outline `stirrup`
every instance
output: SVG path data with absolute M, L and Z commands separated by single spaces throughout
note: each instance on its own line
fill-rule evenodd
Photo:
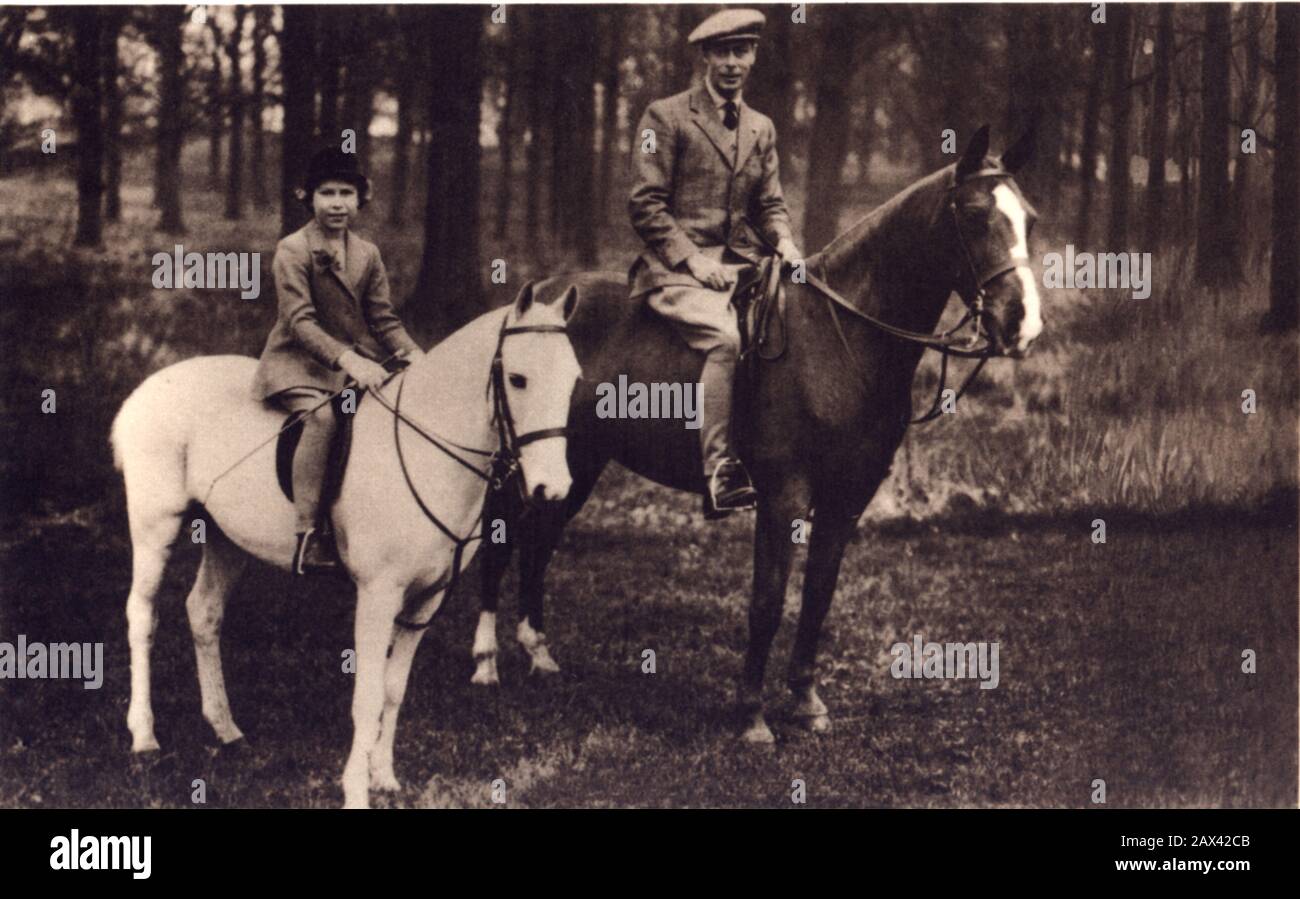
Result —
M 293 559 L 292 572 L 298 576 L 339 572 L 342 567 L 330 533 L 317 528 L 311 528 L 304 532 L 299 532 L 297 536 L 298 540 Z
M 724 459 L 717 464 L 709 480 L 704 509 L 705 517 L 711 520 L 725 517 L 734 511 L 755 508 L 757 499 L 757 493 L 743 464 L 734 459 Z M 728 486 L 722 483 L 728 476 L 736 482 Z M 724 470 L 728 472 L 727 476 L 720 476 Z

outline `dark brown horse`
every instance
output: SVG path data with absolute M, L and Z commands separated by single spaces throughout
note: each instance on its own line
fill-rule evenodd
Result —
M 760 699 L 767 660 L 781 617 L 793 557 L 792 522 L 814 512 L 801 611 L 787 680 L 796 698 L 795 717 L 815 732 L 829 728 L 828 712 L 815 690 L 815 654 L 845 549 L 860 516 L 887 473 L 911 415 L 913 377 L 925 347 L 890 334 L 831 302 L 811 284 L 787 283 L 786 351 L 779 361 L 755 366 L 745 405 L 737 408 L 741 454 L 759 492 L 748 649 L 738 692 L 747 742 L 772 742 Z M 1034 215 L 1010 176 L 1032 152 L 1028 135 L 998 159 L 988 158 L 988 128 L 975 134 L 960 161 L 909 186 L 806 261 L 808 267 L 857 309 L 902 329 L 932 333 L 954 291 L 974 308 L 992 352 L 1020 357 L 1042 329 L 1038 294 L 1028 260 L 1027 236 Z M 567 521 L 579 511 L 609 460 L 669 487 L 702 493 L 697 432 L 670 418 L 599 418 L 597 387 L 626 375 L 627 382 L 695 384 L 703 361 L 642 303 L 629 300 L 625 276 L 607 273 L 587 273 L 548 279 L 531 286 L 537 299 L 547 302 L 575 285 L 581 300 L 567 327 L 585 376 L 573 395 L 567 453 L 573 485 L 563 507 L 518 516 L 517 493 L 502 490 L 495 514 L 507 519 L 508 543 L 483 545 L 483 611 L 475 641 L 476 683 L 495 683 L 495 615 L 500 580 L 515 546 L 520 550 L 521 618 L 517 635 L 539 670 L 557 670 L 542 637 L 543 576 Z

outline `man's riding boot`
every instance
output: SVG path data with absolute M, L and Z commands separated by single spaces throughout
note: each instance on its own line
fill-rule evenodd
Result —
M 704 499 L 704 515 L 709 520 L 725 517 L 733 511 L 755 507 L 757 495 L 743 466 L 730 451 L 729 437 L 736 358 L 734 348 L 719 345 L 706 355 L 701 377 L 702 430 L 701 437 L 705 465 L 706 493 Z
M 342 567 L 337 552 L 332 531 L 313 528 L 297 534 L 297 543 L 293 563 L 293 573 L 299 575 L 329 573 L 338 572 Z

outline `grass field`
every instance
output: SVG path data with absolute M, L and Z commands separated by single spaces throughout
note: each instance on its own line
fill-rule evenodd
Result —
M 768 674 L 776 749 L 755 751 L 737 743 L 729 706 L 744 649 L 749 523 L 741 521 L 706 530 L 681 528 L 694 503 L 615 471 L 567 536 L 550 576 L 549 637 L 565 673 L 544 683 L 528 680 L 523 655 L 506 645 L 499 690 L 470 687 L 473 598 L 463 592 L 420 647 L 397 739 L 396 770 L 408 789 L 377 802 L 402 806 L 491 806 L 491 782 L 503 778 L 511 806 L 789 806 L 792 779 L 802 779 L 814 806 L 1022 805 L 1088 807 L 1094 778 L 1105 779 L 1110 806 L 1277 806 L 1294 804 L 1296 768 L 1296 594 L 1276 572 L 1296 569 L 1295 534 L 1262 520 L 1113 521 L 1107 545 L 1092 544 L 1087 520 L 977 517 L 944 523 L 866 527 L 850 551 L 823 643 L 822 692 L 835 718 L 833 734 L 815 737 L 796 729 L 784 712 L 781 682 L 797 605 L 791 601 Z M 174 568 L 163 591 L 154 677 L 160 758 L 132 759 L 124 719 L 129 683 L 122 603 L 128 584 L 128 547 L 118 535 L 88 543 L 83 528 L 67 522 L 5 549 L 7 624 L 31 634 L 105 642 L 107 678 L 98 692 L 57 681 L 8 682 L 0 806 L 188 806 L 195 777 L 205 780 L 208 806 L 333 806 L 341 800 L 337 781 L 350 741 L 351 676 L 342 673 L 341 652 L 351 646 L 351 591 L 340 586 L 310 587 L 268 568 L 250 571 L 230 604 L 223 644 L 232 707 L 250 745 L 220 751 L 201 716 L 183 599 L 196 561 L 193 551 Z M 918 632 L 927 638 L 999 641 L 1000 685 L 981 691 L 975 681 L 893 680 L 889 646 Z M 1242 674 L 1239 657 L 1245 647 L 1257 651 L 1258 674 Z M 656 650 L 656 673 L 640 671 L 645 648 Z M 624 503 L 649 511 L 633 523 Z
M 997 361 L 957 413 L 911 435 L 851 547 L 821 647 L 821 683 L 835 731 L 819 738 L 796 731 L 780 703 L 801 578 L 796 574 L 767 680 L 777 747 L 757 752 L 736 745 L 730 706 L 746 640 L 750 521 L 701 525 L 696 502 L 612 469 L 569 532 L 549 576 L 548 635 L 565 674 L 543 683 L 527 680 L 521 654 L 505 652 L 499 691 L 469 686 L 475 591 L 462 589 L 418 653 L 397 739 L 396 768 L 408 789 L 381 802 L 405 806 L 489 806 L 492 780 L 503 779 L 510 806 L 789 806 L 793 778 L 805 781 L 810 806 L 1090 805 L 1094 778 L 1106 780 L 1108 806 L 1295 805 L 1297 789 L 1297 421 L 1300 399 L 1295 337 L 1260 337 L 1253 327 L 1265 305 L 1260 282 L 1220 296 L 1191 288 L 1182 252 L 1157 255 L 1156 294 L 1143 302 L 1096 292 L 1050 291 L 1045 334 L 1026 362 Z M 148 255 L 175 242 L 151 231 L 147 156 L 129 163 L 123 224 L 108 227 L 105 252 L 67 252 L 74 192 L 70 179 L 29 173 L 0 181 L 0 291 L 0 373 L 0 640 L 103 641 L 107 671 L 100 691 L 69 682 L 0 680 L 0 806 L 190 806 L 193 779 L 206 781 L 208 806 L 335 806 L 350 735 L 351 680 L 340 660 L 352 642 L 352 590 L 338 585 L 304 585 L 268 568 L 252 567 L 229 605 L 224 642 L 229 695 L 249 745 L 218 751 L 202 717 L 183 602 L 198 559 L 191 546 L 179 553 L 162 593 L 154 679 L 160 758 L 133 759 L 124 720 L 129 685 L 123 609 L 131 569 L 120 485 L 108 462 L 107 423 L 129 389 L 164 364 L 201 353 L 257 352 L 271 321 L 270 290 L 260 302 L 151 289 Z M 891 678 L 889 647 L 918 633 L 930 641 L 998 641 L 1002 671 L 998 689 L 981 691 L 975 681 L 910 681 Z M 186 248 L 263 251 L 266 283 L 278 224 L 272 214 L 225 223 L 216 194 L 188 191 Z M 420 229 L 388 230 L 377 213 L 361 228 L 381 245 L 399 297 L 414 283 Z M 485 252 L 520 253 L 519 277 L 546 272 L 541 258 L 485 239 Z M 629 245 L 619 237 L 603 249 L 608 267 L 622 267 Z M 59 414 L 39 414 L 40 391 L 58 390 Z M 926 403 L 935 383 L 928 362 L 915 391 Z M 201 171 L 204 146 L 188 147 L 186 171 Z M 1258 413 L 1242 414 L 1242 390 L 1257 391 Z M 1091 542 L 1093 519 L 1107 520 L 1107 543 Z M 641 652 L 655 649 L 657 673 L 641 673 Z M 1242 650 L 1256 651 L 1257 674 L 1242 673 Z M 1065 242 L 1045 234 L 1042 252 Z M 502 634 L 515 615 L 507 599 Z

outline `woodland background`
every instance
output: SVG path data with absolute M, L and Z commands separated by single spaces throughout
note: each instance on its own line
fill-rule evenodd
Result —
M 826 697 L 837 717 L 834 744 L 790 744 L 772 761 L 736 760 L 721 724 L 739 666 L 748 582 L 748 518 L 701 528 L 692 501 L 613 468 L 567 534 L 549 580 L 548 636 L 574 682 L 485 701 L 467 688 L 474 601 L 463 595 L 416 669 L 405 732 L 398 758 L 420 759 L 422 790 L 403 804 L 485 804 L 479 781 L 505 771 L 523 804 L 788 804 L 789 767 L 809 772 L 810 804 L 1079 804 L 1094 773 L 1108 770 L 1114 805 L 1294 804 L 1296 777 L 1296 539 L 1300 265 L 1300 4 L 1104 4 L 1075 5 L 807 5 L 804 23 L 773 4 L 746 101 L 776 120 L 783 180 L 800 244 L 808 253 L 917 177 L 947 163 L 940 134 L 992 124 L 996 150 L 1034 124 L 1040 153 L 1018 180 L 1042 216 L 1031 251 L 1152 252 L 1155 291 L 1045 290 L 1046 329 L 1028 360 L 990 363 L 955 414 L 910 434 L 848 557 L 824 643 Z M 0 21 L 0 635 L 108 641 L 109 679 L 98 695 L 52 683 L 2 689 L 0 804 L 182 804 L 201 770 L 228 804 L 332 804 L 351 684 L 334 682 L 339 648 L 351 640 L 347 590 L 308 589 L 266 568 L 245 579 L 226 631 L 235 712 L 264 744 L 237 765 L 211 755 L 192 686 L 159 697 L 159 729 L 180 741 L 174 770 L 124 771 L 126 668 L 121 610 L 131 571 L 120 480 L 111 467 L 107 427 L 124 397 L 150 373 L 193 354 L 260 352 L 276 308 L 269 264 L 277 239 L 304 219 L 290 192 L 316 144 L 351 127 L 377 195 L 357 227 L 381 247 L 404 317 L 426 345 L 482 310 L 511 300 L 525 279 L 587 268 L 625 270 L 639 248 L 626 216 L 632 132 L 647 102 L 685 89 L 701 68 L 684 35 L 718 6 L 507 6 L 503 25 L 488 6 L 285 6 L 3 7 Z M 887 677 L 889 643 L 918 632 L 1005 641 L 1003 688 L 917 693 Z M 189 251 L 262 252 L 262 298 L 246 302 L 234 291 L 154 290 L 150 258 L 180 242 Z M 196 562 L 188 546 L 168 580 L 157 677 L 193 686 L 193 662 L 180 603 Z M 635 673 L 643 645 L 669 661 L 651 686 Z M 927 360 L 916 383 L 917 405 L 930 402 L 938 366 Z M 1259 677 L 1237 674 L 1241 646 L 1260 651 Z M 1096 517 L 1111 529 L 1106 547 L 1088 541 Z M 490 282 L 491 260 L 508 261 L 508 283 Z M 57 392 L 57 414 L 40 411 L 45 389 Z M 43 129 L 57 134 L 57 153 L 41 153 Z M 1256 132 L 1257 153 L 1243 153 L 1243 128 Z M 1256 391 L 1257 413 L 1242 413 L 1245 389 Z

